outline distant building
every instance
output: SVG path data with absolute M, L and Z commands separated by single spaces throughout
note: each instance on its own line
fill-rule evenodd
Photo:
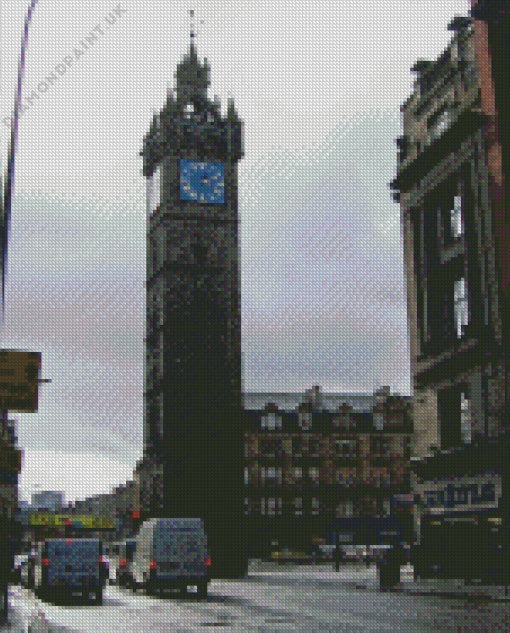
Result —
M 140 499 L 138 482 L 134 481 L 129 481 L 116 487 L 111 493 L 95 495 L 82 500 L 77 500 L 66 507 L 65 512 L 69 517 L 86 516 L 99 517 L 112 520 L 116 529 L 95 530 L 100 537 L 105 541 L 113 541 L 125 539 L 133 535 L 133 512 L 140 509 Z
M 64 493 L 52 491 L 43 491 L 32 494 L 32 507 L 42 510 L 58 510 L 63 508 L 64 504 Z
M 317 404 L 313 406 L 317 409 L 323 408 L 328 411 L 336 411 L 338 407 L 343 404 L 350 405 L 355 412 L 368 412 L 372 410 L 375 399 L 375 393 L 343 393 L 323 392 L 321 387 L 314 387 L 304 393 L 302 392 L 245 392 L 243 395 L 243 406 L 245 410 L 262 410 L 268 402 L 272 402 L 276 404 L 280 410 L 290 411 L 294 411 L 299 404 L 303 402 L 312 402 L 316 400 Z
M 316 408 L 308 393 L 293 412 L 282 410 L 271 401 L 261 410 L 246 410 L 248 422 L 245 432 L 245 518 L 252 556 L 266 556 L 277 541 L 279 547 L 287 546 L 298 551 L 307 550 L 320 539 L 330 540 L 329 528 L 337 517 L 366 517 L 369 523 L 370 517 L 390 516 L 402 511 L 395 499 L 410 492 L 409 466 L 410 446 L 413 426 L 411 398 L 389 394 L 389 389 L 378 394 L 377 403 L 371 412 L 355 412 L 348 404 L 340 405 L 335 412 Z M 407 540 L 412 539 L 412 516 L 410 507 L 407 513 L 401 515 Z

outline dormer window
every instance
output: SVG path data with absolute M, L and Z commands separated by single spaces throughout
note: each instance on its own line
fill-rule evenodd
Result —
M 269 412 L 264 416 L 262 416 L 261 421 L 262 425 L 262 429 L 273 430 L 282 430 L 282 423 L 281 416 L 275 415 L 277 414 L 273 412 Z
M 310 412 L 300 412 L 298 416 L 299 424 L 299 428 L 302 430 L 311 430 L 312 426 L 312 413 Z
M 378 412 L 380 413 L 375 413 L 373 414 L 373 418 L 374 426 L 376 430 L 382 430 L 384 427 L 384 417 L 383 413 Z
M 446 105 L 432 116 L 430 118 L 428 122 L 428 139 L 430 143 L 444 134 L 443 133 L 448 129 L 451 121 L 450 112 L 448 105 Z
M 338 428 L 347 429 L 354 428 L 356 425 L 356 421 L 351 416 L 352 407 L 345 404 L 339 406 L 338 412 L 333 417 L 332 422 L 333 426 Z
M 464 233 L 464 228 L 462 214 L 462 199 L 461 195 L 454 195 L 453 207 L 451 210 L 451 229 L 453 238 L 457 238 Z
M 464 278 L 459 279 L 454 282 L 454 307 L 457 336 L 459 339 L 464 335 L 465 330 L 469 323 L 469 310 L 468 297 L 466 283 L 466 279 Z

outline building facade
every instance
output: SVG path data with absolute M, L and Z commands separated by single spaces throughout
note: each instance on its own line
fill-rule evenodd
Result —
M 316 409 L 312 403 L 305 401 L 293 412 L 281 410 L 270 402 L 262 411 L 249 411 L 250 424 L 245 432 L 245 515 L 251 556 L 265 557 L 273 550 L 286 546 L 295 551 L 308 551 L 319 542 L 330 543 L 333 526 L 338 518 L 363 518 L 369 527 L 371 518 L 397 516 L 402 520 L 407 540 L 411 539 L 412 515 L 395 502 L 397 496 L 409 494 L 410 486 L 408 466 L 412 427 L 412 408 L 408 398 L 390 396 L 377 403 L 372 412 L 354 412 L 349 405 L 340 406 L 336 412 Z
M 192 41 L 188 54 L 177 67 L 175 96 L 171 90 L 162 111 L 155 116 L 142 151 L 144 171 L 147 181 L 147 320 L 145 389 L 144 452 L 143 465 L 138 469 L 146 516 L 200 517 L 204 519 L 211 553 L 211 577 L 236 577 L 247 572 L 246 546 L 240 525 L 243 517 L 242 458 L 243 451 L 241 369 L 240 290 L 239 283 L 237 165 L 242 156 L 242 124 L 230 99 L 226 116 L 222 116 L 219 100 L 210 101 L 207 94 L 210 70 L 206 60 L 202 65 Z
M 494 97 L 495 77 L 491 74 L 502 40 L 492 48 L 486 18 L 456 17 L 448 27 L 454 35 L 442 55 L 434 61 L 419 60 L 412 69 L 417 75 L 414 91 L 402 107 L 404 135 L 397 140 L 400 149 L 396 179 L 391 183 L 401 207 L 407 283 L 411 365 L 415 396 L 415 442 L 413 446 L 413 488 L 416 494 L 415 521 L 417 544 L 426 549 L 419 574 L 463 575 L 474 572 L 460 566 L 475 560 L 465 554 L 472 550 L 488 553 L 479 543 L 489 546 L 488 526 L 502 509 L 503 497 L 498 492 L 504 474 L 495 472 L 502 464 L 487 447 L 506 441 L 508 428 L 507 292 L 509 276 L 506 261 L 510 247 L 507 230 L 508 204 L 501 151 L 506 142 L 498 129 L 498 110 L 508 119 L 506 108 L 496 107 Z M 496 3 L 490 3 L 492 16 L 497 16 Z M 454 543 L 465 542 L 465 548 L 454 547 Z M 506 78 L 503 91 L 507 93 Z

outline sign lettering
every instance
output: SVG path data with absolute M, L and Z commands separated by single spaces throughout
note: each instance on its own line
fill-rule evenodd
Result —
M 417 492 L 420 496 L 423 507 L 428 508 L 441 509 L 445 511 L 474 509 L 481 508 L 498 507 L 502 492 L 502 478 L 500 474 L 484 473 L 479 475 L 464 477 L 458 477 L 455 482 L 423 482 L 417 485 Z

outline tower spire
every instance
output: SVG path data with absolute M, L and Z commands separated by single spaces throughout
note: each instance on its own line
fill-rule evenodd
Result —
M 210 83 L 210 69 L 206 58 L 203 64 L 199 62 L 195 44 L 195 39 L 196 35 L 194 23 L 194 10 L 190 10 L 190 45 L 189 52 L 180 63 L 177 68 L 175 75 L 177 81 L 176 86 L 177 100 L 180 105 L 188 103 L 193 103 L 197 106 L 207 100 L 207 90 Z
M 194 39 L 195 35 L 194 30 L 194 10 L 190 10 L 190 46 L 194 46 Z

